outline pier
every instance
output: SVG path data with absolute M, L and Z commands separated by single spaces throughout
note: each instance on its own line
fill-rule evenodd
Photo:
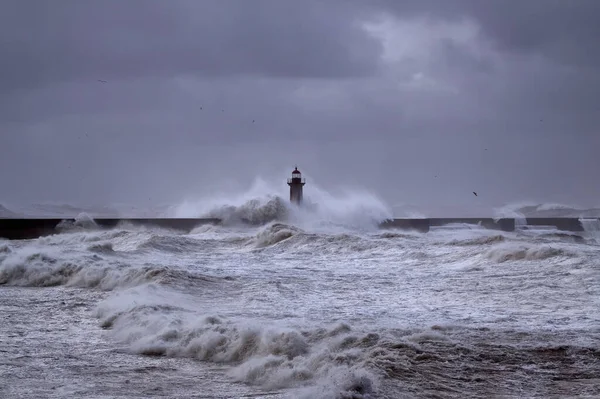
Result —
M 170 229 L 188 233 L 198 226 L 209 224 L 217 225 L 221 224 L 221 219 L 191 218 L 98 218 L 88 222 L 93 226 L 86 226 L 86 222 L 78 222 L 74 219 L 50 218 L 0 218 L 0 238 L 12 240 L 17 239 L 34 239 L 39 237 L 71 231 L 79 225 L 83 228 L 112 229 L 122 225 L 154 227 Z M 379 223 L 379 228 L 386 229 L 411 230 L 424 233 L 428 232 L 433 228 L 443 228 L 444 226 L 455 225 L 478 226 L 482 228 L 509 232 L 514 231 L 518 228 L 530 229 L 541 228 L 551 228 L 563 231 L 576 232 L 586 231 L 579 218 L 529 218 L 516 220 L 512 218 L 424 218 L 420 219 L 402 218 L 396 218 Z M 600 221 L 596 218 L 586 219 Z
M 64 232 L 77 227 L 78 225 L 84 227 L 87 222 L 78 222 L 74 219 L 54 218 L 40 218 L 4 219 L 0 218 L 0 238 L 9 239 L 30 239 Z M 166 228 L 186 232 L 190 232 L 196 227 L 207 224 L 221 224 L 221 219 L 197 218 L 132 218 L 128 219 L 120 218 L 98 218 L 89 221 L 95 228 L 106 229 L 116 228 L 120 225 L 127 225 Z

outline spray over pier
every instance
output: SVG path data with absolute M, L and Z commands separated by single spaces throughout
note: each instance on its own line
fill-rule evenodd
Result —
M 600 218 L 557 218 L 547 217 L 545 218 L 527 218 L 523 219 L 503 218 L 396 218 L 383 221 L 378 224 L 379 228 L 388 229 L 411 230 L 424 233 L 433 228 L 454 224 L 475 225 L 488 229 L 510 232 L 518 229 L 539 228 L 551 228 L 562 231 L 575 232 L 586 232 L 585 226 L 600 224 Z M 34 239 L 40 237 L 68 231 L 68 226 L 78 225 L 75 218 L 0 218 L 0 239 Z M 186 232 L 190 232 L 198 226 L 209 224 L 217 225 L 222 223 L 222 220 L 215 218 L 98 218 L 93 220 L 94 228 L 107 229 L 115 228 L 122 224 L 166 228 Z M 291 178 L 287 178 L 287 183 L 290 188 L 290 202 L 298 207 L 303 205 L 303 191 L 306 181 L 297 167 L 293 170 Z

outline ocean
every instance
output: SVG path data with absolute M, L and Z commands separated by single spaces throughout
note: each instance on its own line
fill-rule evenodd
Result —
M 0 398 L 151 398 L 445 398 L 600 397 L 600 237 L 594 224 L 581 235 L 546 229 L 522 229 L 508 233 L 482 229 L 478 226 L 452 225 L 422 233 L 376 229 L 376 220 L 386 216 L 385 207 L 370 201 L 333 201 L 311 213 L 294 211 L 280 196 L 226 203 L 194 216 L 223 216 L 223 226 L 205 225 L 187 233 L 124 224 L 112 230 L 97 230 L 90 215 L 64 233 L 30 240 L 0 242 Z M 177 216 L 191 212 L 189 202 L 174 211 Z M 238 224 L 240 218 L 256 225 Z

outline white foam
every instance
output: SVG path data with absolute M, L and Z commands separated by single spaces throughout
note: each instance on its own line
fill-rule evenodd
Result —
M 74 287 L 97 288 L 105 290 L 111 290 L 121 287 L 129 287 L 151 281 L 164 271 L 159 268 L 145 267 L 136 268 L 114 266 L 95 256 L 84 257 L 70 256 L 57 247 L 26 246 L 26 247 L 11 250 L 0 264 L 0 284 L 16 286 L 27 286 L 44 287 L 61 285 Z M 109 246 L 103 246 L 105 252 L 113 249 Z
M 213 314 L 189 296 L 151 286 L 139 286 L 130 290 L 120 292 L 98 305 L 97 314 L 105 328 L 110 328 L 114 337 L 127 344 L 132 353 L 178 357 L 190 357 L 201 360 L 232 365 L 227 374 L 234 380 L 260 386 L 268 390 L 286 388 L 306 388 L 297 393 L 303 397 L 329 397 L 361 393 L 367 395 L 375 391 L 379 378 L 366 366 L 367 352 L 357 349 L 362 339 L 360 333 L 354 333 L 347 325 L 334 325 L 329 328 L 317 328 L 300 330 L 286 326 L 282 323 L 261 321 L 256 319 L 230 318 Z
M 565 250 L 547 245 L 520 245 L 512 243 L 505 244 L 501 244 L 487 251 L 486 256 L 487 258 L 496 262 L 519 261 L 536 261 L 543 260 L 555 257 L 570 257 L 575 255 Z
M 585 232 L 593 239 L 600 242 L 600 219 L 595 218 L 593 219 L 589 219 L 581 218 L 579 220 Z
M 515 218 L 515 228 L 518 229 L 521 227 L 526 225 L 526 215 L 522 211 L 523 208 L 531 205 L 531 202 L 522 202 L 509 204 L 494 209 L 494 219 L 497 221 L 502 218 Z
M 281 182 L 269 182 L 257 177 L 249 189 L 240 193 L 219 193 L 209 197 L 183 201 L 181 204 L 171 207 L 167 213 L 168 217 L 214 217 L 222 219 L 228 224 L 237 221 L 244 221 L 252 223 L 263 224 L 272 221 L 290 221 L 302 228 L 337 227 L 343 228 L 372 227 L 383 220 L 392 218 L 391 209 L 379 198 L 374 194 L 361 189 L 345 190 L 335 195 L 321 188 L 313 182 L 305 188 L 305 193 L 304 197 L 306 206 L 299 208 L 290 204 L 286 198 L 289 196 Z

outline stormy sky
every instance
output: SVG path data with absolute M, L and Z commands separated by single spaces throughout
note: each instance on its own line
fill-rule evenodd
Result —
M 208 195 L 225 187 L 248 188 L 256 176 L 285 185 L 285 179 L 296 163 L 310 180 L 334 194 L 345 187 L 360 187 L 381 196 L 389 205 L 414 204 L 425 210 L 478 210 L 518 201 L 557 202 L 590 207 L 600 205 L 600 45 L 600 1 L 596 0 L 176 0 L 6 0 L 0 3 L 0 203 L 27 203 L 47 201 L 102 204 L 118 203 L 175 203 L 189 197 Z

